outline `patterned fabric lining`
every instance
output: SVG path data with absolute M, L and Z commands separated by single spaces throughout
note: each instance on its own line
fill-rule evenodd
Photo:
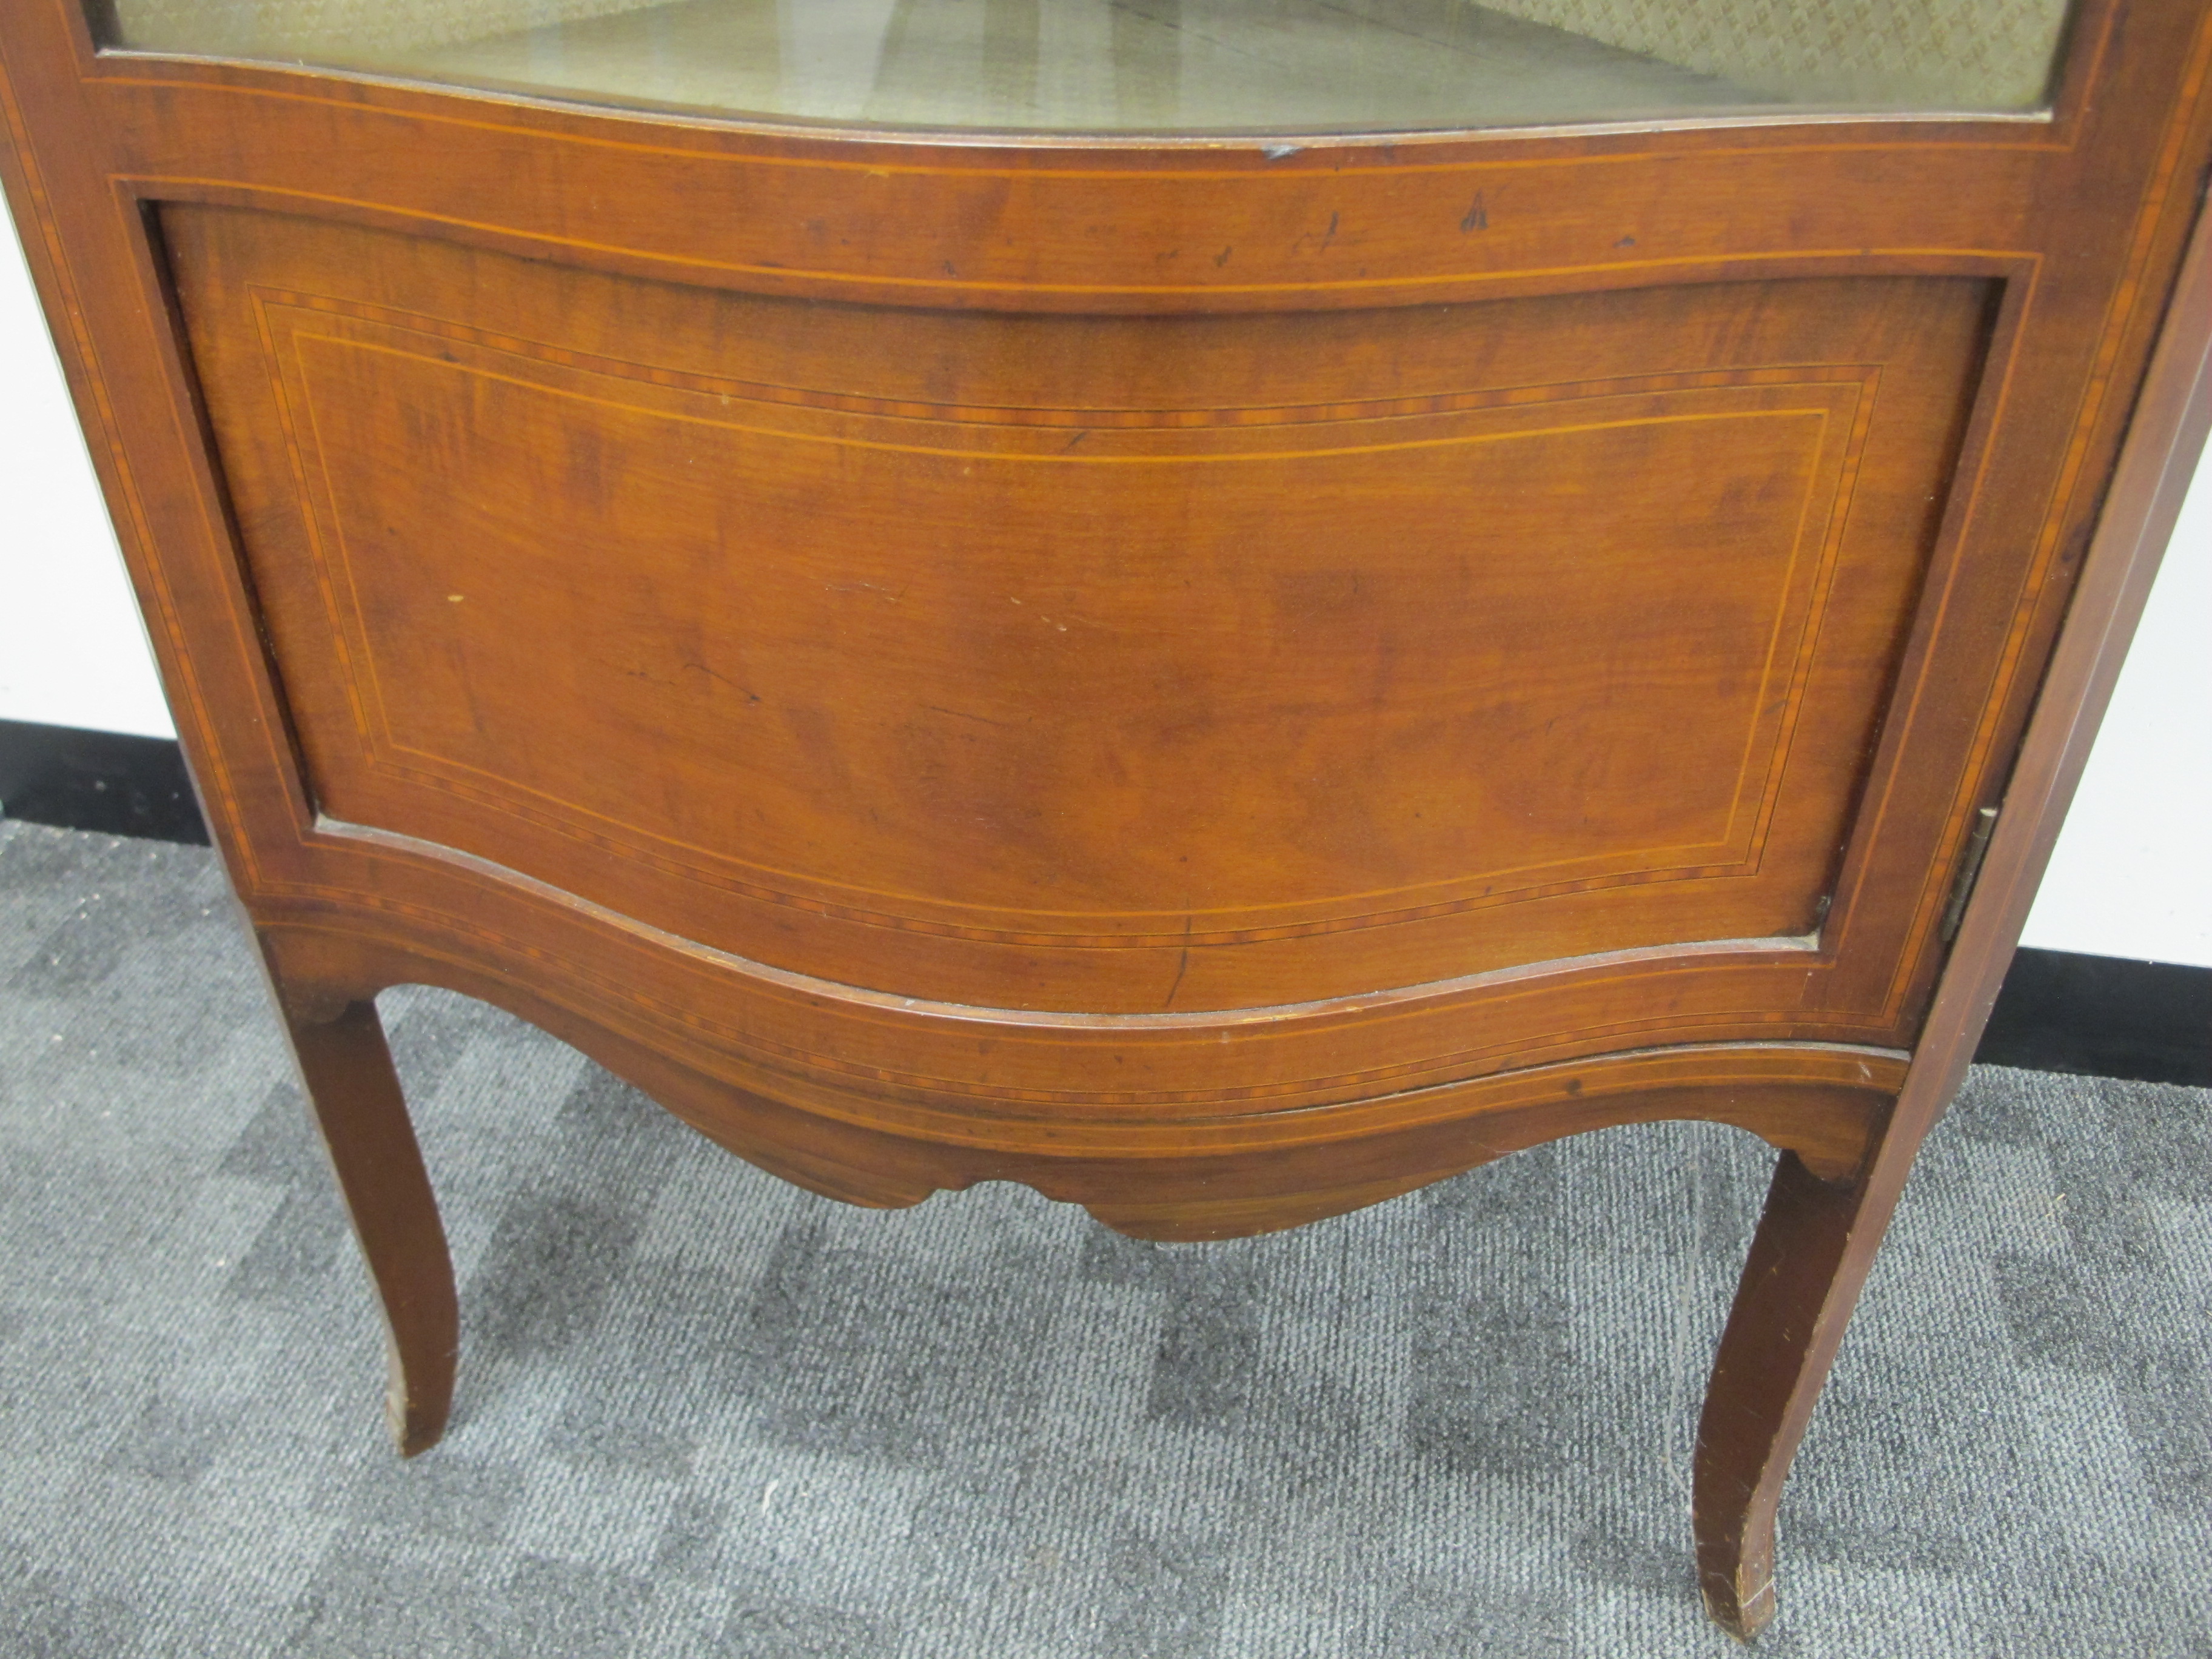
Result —
M 1753 93 L 1802 103 L 2008 111 L 2035 108 L 2043 101 L 2066 15 L 2068 0 L 1492 0 L 1492 9 L 1733 82 Z M 647 9 L 657 0 L 116 0 L 122 42 L 136 48 L 218 55 L 363 60 L 409 56 L 459 42 Z M 1062 12 L 1089 4 L 1108 10 L 1111 0 L 1031 0 Z
M 483 37 L 647 9 L 659 0 L 116 0 L 120 43 L 138 50 L 285 59 L 369 59 L 406 54 Z
M 1745 88 L 1802 102 L 1986 110 L 2028 110 L 2043 103 L 2066 16 L 2066 0 L 1490 0 L 1493 9 L 1738 82 Z

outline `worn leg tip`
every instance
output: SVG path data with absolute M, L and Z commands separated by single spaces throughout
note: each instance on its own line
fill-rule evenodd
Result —
M 1741 1593 L 1739 1586 L 1731 1580 L 1707 1578 L 1701 1584 L 1708 1615 L 1718 1625 L 1741 1641 L 1751 1642 L 1771 1621 L 1777 1607 L 1773 1583 L 1770 1577 L 1748 1595 Z
M 404 1401 L 393 1397 L 386 1402 L 386 1426 L 398 1455 L 404 1459 L 412 1458 L 430 1449 L 441 1439 L 447 1425 L 447 1412 L 443 1409 L 410 1408 Z

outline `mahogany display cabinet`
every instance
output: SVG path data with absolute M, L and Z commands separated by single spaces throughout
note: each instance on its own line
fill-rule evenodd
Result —
M 0 0 L 6 185 L 93 446 L 212 833 L 251 921 L 390 1323 L 394 1431 L 410 1454 L 442 1431 L 459 1332 L 447 1247 L 371 999 L 404 981 L 483 997 L 575 1045 L 730 1150 L 818 1193 L 887 1206 L 985 1180 L 1020 1181 L 1140 1237 L 1193 1241 L 1275 1230 L 1379 1201 L 1556 1136 L 1659 1118 L 1715 1120 L 1770 1141 L 1777 1173 L 1714 1366 L 1695 1454 L 1695 1544 L 1711 1611 L 1746 1635 L 1771 1614 L 1774 1514 L 1785 1472 L 1916 1149 L 1968 1060 L 2203 434 L 2212 276 L 2192 242 L 2212 137 L 2212 5 L 2192 0 Z

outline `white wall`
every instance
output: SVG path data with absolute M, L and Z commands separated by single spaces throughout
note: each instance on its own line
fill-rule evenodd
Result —
M 2212 465 L 2200 465 L 2027 927 L 2023 943 L 2049 949 L 2212 966 Z
M 0 718 L 156 735 L 174 734 L 93 471 L 15 236 L 0 234 Z
M 2212 966 L 2212 469 L 2195 487 L 2026 933 L 2026 944 L 2057 950 Z M 173 733 L 113 539 L 15 240 L 0 238 L 0 718 L 160 735 Z

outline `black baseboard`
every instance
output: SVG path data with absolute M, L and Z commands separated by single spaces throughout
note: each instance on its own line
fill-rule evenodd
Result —
M 0 816 L 58 827 L 204 845 L 210 840 L 177 744 L 174 740 L 0 720 Z
M 1976 1055 L 1977 1061 L 2031 1069 L 2212 1087 L 2212 968 L 2145 962 L 2024 948 L 2017 951 Z
M 2212 969 L 2022 949 L 2016 955 L 1976 1057 L 1979 1062 L 2069 1073 L 2212 1086 Z M 175 741 L 0 720 L 0 815 L 53 826 L 200 844 L 209 838 Z

